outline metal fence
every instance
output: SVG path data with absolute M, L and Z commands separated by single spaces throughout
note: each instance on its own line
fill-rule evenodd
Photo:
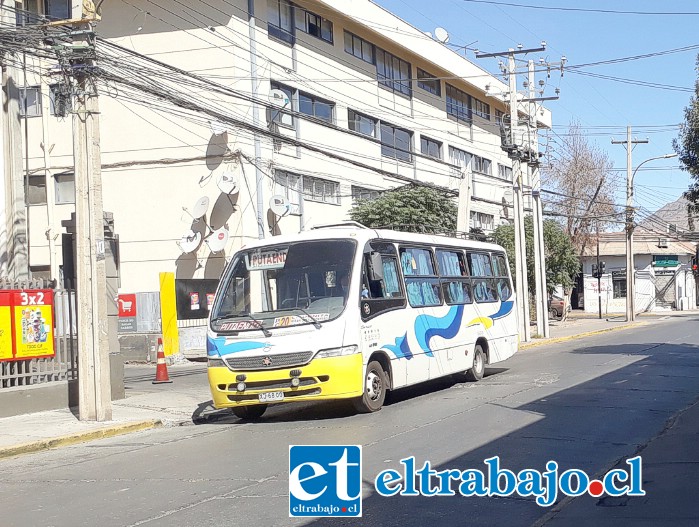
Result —
M 55 284 L 37 280 L 22 282 L 0 280 L 0 289 L 44 289 L 49 288 L 54 290 L 54 334 L 55 356 L 50 358 L 33 359 L 4 362 L 0 362 L 0 389 L 77 379 L 77 341 L 76 298 L 74 290 L 58 289 L 53 289 Z

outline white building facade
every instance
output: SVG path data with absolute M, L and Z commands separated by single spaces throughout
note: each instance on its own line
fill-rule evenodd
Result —
M 680 310 L 696 309 L 697 303 L 697 288 L 692 266 L 695 249 L 692 244 L 665 240 L 664 247 L 658 247 L 658 239 L 650 239 L 647 235 L 634 241 L 635 285 L 635 308 L 637 312 Z M 602 313 L 625 313 L 627 292 L 626 287 L 626 263 L 624 233 L 612 233 L 601 236 L 599 261 L 605 264 L 605 272 L 599 280 L 592 276 L 593 266 L 597 264 L 596 247 L 588 247 L 582 261 L 582 268 L 584 288 L 584 311 L 590 313 L 597 313 L 601 302 Z
M 414 182 L 431 183 L 457 192 L 463 176 L 471 179 L 470 225 L 488 232 L 512 218 L 512 162 L 500 148 L 500 118 L 509 111 L 501 99 L 487 93 L 504 93 L 508 86 L 456 52 L 369 1 L 197 0 L 192 2 L 132 0 L 102 3 L 97 45 L 110 60 L 96 60 L 110 75 L 121 76 L 136 86 L 159 70 L 152 93 L 141 93 L 107 77 L 99 84 L 104 211 L 112 212 L 119 241 L 120 293 L 157 291 L 159 272 L 174 272 L 177 279 L 218 278 L 229 256 L 251 239 L 346 220 L 354 199 L 376 196 L 380 191 Z M 25 159 L 28 166 L 29 265 L 34 274 L 58 279 L 62 262 L 61 224 L 74 210 L 74 193 L 71 97 L 60 77 L 36 74 L 37 59 L 30 59 L 24 94 L 27 102 Z M 41 10 L 48 6 L 57 18 L 68 8 L 76 19 L 82 3 L 66 1 L 44 6 L 25 0 L 24 8 Z M 270 200 L 283 195 L 287 212 L 281 216 Z M 550 112 L 541 110 L 539 126 L 550 126 Z M 182 100 L 190 101 L 210 113 L 183 108 Z M 178 70 L 164 68 L 147 59 L 153 59 Z M 107 47 L 111 41 L 129 52 Z

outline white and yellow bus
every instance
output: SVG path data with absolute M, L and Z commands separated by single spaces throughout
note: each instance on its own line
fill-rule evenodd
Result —
M 438 236 L 369 229 L 357 224 L 343 224 L 257 241 L 237 251 L 222 275 L 209 321 L 207 345 L 209 381 L 215 408 L 231 408 L 235 415 L 250 420 L 261 416 L 269 404 L 334 399 L 354 399 L 359 411 L 372 412 L 381 409 L 388 391 L 460 372 L 475 382 L 483 377 L 485 365 L 505 360 L 518 350 L 518 327 L 514 295 L 505 250 L 497 245 Z

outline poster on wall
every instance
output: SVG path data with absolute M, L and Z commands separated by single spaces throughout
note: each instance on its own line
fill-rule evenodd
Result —
M 211 307 L 212 293 L 218 287 L 218 279 L 175 279 L 175 286 L 177 317 L 178 320 L 203 320 L 207 318 Z
M 7 292 L 0 292 L 0 361 L 13 359 L 12 327 L 11 306 L 11 293 Z
M 51 357 L 55 355 L 53 332 L 53 290 L 25 290 L 12 292 L 12 304 L 14 323 L 14 337 L 15 359 L 22 359 Z

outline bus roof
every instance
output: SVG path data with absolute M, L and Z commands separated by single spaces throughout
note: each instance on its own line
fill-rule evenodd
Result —
M 353 238 L 363 245 L 367 240 L 379 238 L 397 242 L 411 242 L 421 244 L 455 246 L 465 248 L 471 248 L 492 251 L 500 251 L 504 249 L 496 244 L 438 235 L 412 233 L 385 229 L 374 229 L 363 227 L 357 224 L 339 224 L 317 227 L 312 229 L 291 234 L 284 234 L 263 239 L 253 241 L 243 246 L 241 250 L 288 243 L 324 239 Z

